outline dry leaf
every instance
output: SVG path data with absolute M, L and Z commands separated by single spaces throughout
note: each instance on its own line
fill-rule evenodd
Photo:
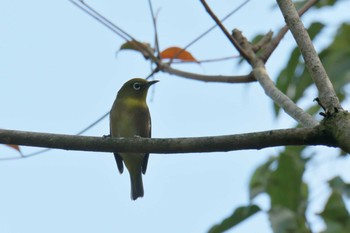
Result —
M 188 62 L 198 62 L 192 55 L 192 54 L 187 51 L 182 49 L 183 48 L 175 47 L 170 47 L 164 50 L 160 53 L 160 57 L 163 59 L 176 59 Z
M 154 50 L 149 43 L 142 43 L 138 41 L 134 41 L 128 41 L 125 43 L 121 45 L 120 50 L 132 50 L 141 52 L 141 53 L 145 58 L 149 58 L 150 57 L 149 54 L 154 54 Z

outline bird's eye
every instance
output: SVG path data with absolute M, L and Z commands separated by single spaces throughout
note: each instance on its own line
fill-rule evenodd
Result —
M 140 90 L 141 88 L 141 84 L 137 82 L 136 81 L 133 85 L 133 89 L 136 90 Z

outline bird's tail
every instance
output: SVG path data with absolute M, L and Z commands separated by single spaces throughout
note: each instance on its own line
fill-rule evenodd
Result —
M 132 200 L 136 200 L 137 198 L 142 197 L 144 196 L 144 192 L 142 178 L 141 170 L 139 171 L 130 172 L 131 188 L 131 198 Z

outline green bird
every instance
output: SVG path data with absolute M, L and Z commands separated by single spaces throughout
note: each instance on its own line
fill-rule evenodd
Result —
M 111 109 L 110 114 L 110 133 L 111 137 L 151 137 L 151 119 L 149 110 L 146 101 L 147 94 L 149 87 L 159 81 L 149 81 L 139 78 L 135 78 L 126 82 L 119 91 Z M 135 200 L 140 197 L 143 197 L 144 193 L 142 178 L 142 173 L 145 174 L 147 166 L 149 155 L 148 153 L 114 153 L 115 158 L 119 172 L 123 174 L 123 161 L 130 174 L 131 188 L 131 199 Z

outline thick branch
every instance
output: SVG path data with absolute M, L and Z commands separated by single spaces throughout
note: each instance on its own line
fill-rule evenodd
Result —
M 260 57 L 266 62 L 279 44 L 280 42 L 288 31 L 288 27 L 286 24 L 279 32 L 277 35 L 270 43 L 264 51 L 263 53 Z M 298 12 L 299 16 L 301 16 L 306 12 L 314 5 L 319 1 L 317 0 L 309 0 Z
M 57 134 L 17 131 L 0 129 L 0 143 L 5 144 L 12 144 L 28 146 L 51 148 L 69 150 L 89 151 L 110 152 L 139 152 L 162 153 L 180 153 L 203 152 L 208 152 L 229 151 L 251 149 L 259 149 L 271 147 L 290 145 L 320 145 L 335 146 L 331 139 L 327 136 L 326 132 L 319 127 L 313 128 L 303 128 L 276 130 L 252 133 L 222 136 L 216 136 L 189 138 L 171 138 L 167 139 L 145 138 L 111 138 L 65 135 Z
M 319 92 L 319 97 L 321 102 L 326 108 L 328 112 L 332 113 L 336 111 L 336 109 L 342 109 L 331 82 L 328 77 L 309 36 L 298 14 L 292 1 L 290 0 L 276 0 L 279 6 L 287 24 L 295 39 L 300 49 L 305 62 L 307 68 L 311 76 L 314 81 Z

